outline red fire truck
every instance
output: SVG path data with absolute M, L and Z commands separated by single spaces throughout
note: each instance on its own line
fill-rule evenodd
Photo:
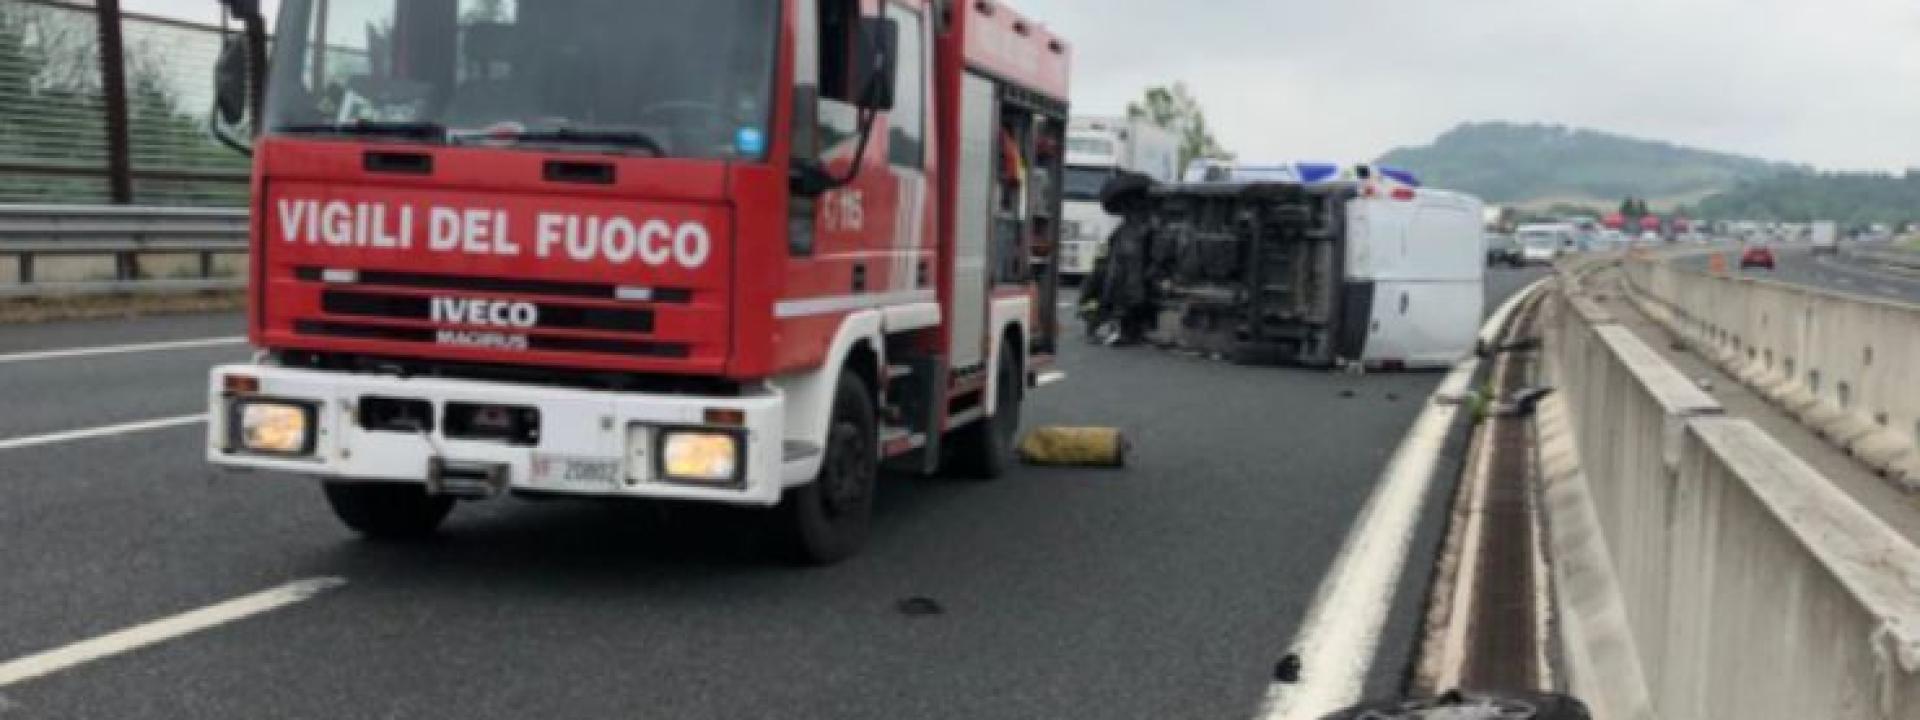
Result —
M 993 478 L 1006 471 L 1025 393 L 1055 380 L 1055 290 L 1070 49 L 1062 39 L 995 0 L 282 0 L 268 60 L 257 0 L 222 0 L 245 29 L 219 64 L 217 131 L 255 154 L 249 330 L 257 360 L 212 371 L 208 459 L 217 466 L 315 476 L 340 520 L 371 538 L 413 538 L 434 531 L 457 501 L 510 495 L 661 499 L 760 507 L 799 561 L 826 564 L 854 554 L 866 538 L 881 468 Z

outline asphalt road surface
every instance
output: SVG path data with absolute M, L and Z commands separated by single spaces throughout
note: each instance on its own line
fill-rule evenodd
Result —
M 1920 304 L 1920 276 L 1904 274 L 1870 262 L 1840 255 L 1814 255 L 1806 246 L 1774 246 L 1777 267 L 1772 271 L 1760 268 L 1740 270 L 1738 260 L 1739 249 L 1727 250 L 1729 271 L 1760 277 L 1769 277 L 1781 281 L 1881 299 Z M 1705 269 L 1710 261 L 1706 255 L 1684 260 L 1687 265 L 1699 269 Z
M 504 501 L 461 507 L 438 542 L 404 548 L 363 543 L 336 524 L 312 484 L 288 476 L 215 474 L 202 461 L 203 426 L 191 422 L 76 438 L 50 434 L 199 413 L 209 366 L 246 357 L 246 347 L 216 340 L 241 330 L 238 315 L 0 327 L 0 471 L 0 718 L 476 718 L 579 717 L 762 718 L 1244 718 L 1254 710 L 1351 521 L 1438 374 L 1350 376 L 1296 370 L 1236 367 L 1145 349 L 1066 345 L 1063 361 L 1073 378 L 1034 396 L 1028 423 L 1093 423 L 1123 426 L 1137 442 L 1136 463 L 1124 471 L 1020 469 L 995 484 L 901 478 L 886 485 L 868 552 L 833 569 L 797 570 L 765 560 L 747 514 L 618 504 Z M 144 639 L 144 647 L 8 683 L 9 661 L 314 577 L 345 583 L 290 605 L 161 641 L 150 628 L 102 641 L 113 648 Z M 1397 688 L 1426 567 L 1413 567 L 1369 688 Z M 103 355 L 19 355 L 83 347 L 209 339 L 214 343 Z M 1539 271 L 1498 272 L 1489 293 L 1502 298 Z M 928 598 L 933 615 L 901 612 L 908 598 Z

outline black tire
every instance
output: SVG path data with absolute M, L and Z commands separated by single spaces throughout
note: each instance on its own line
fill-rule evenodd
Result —
M 962 428 L 954 433 L 948 446 L 948 463 L 953 475 L 978 480 L 993 480 L 1004 476 L 1012 464 L 1015 443 L 1021 423 L 1021 405 L 1024 393 L 1024 374 L 1020 365 L 1019 355 L 1010 340 L 1002 343 L 996 374 L 996 411 L 993 415 Z
M 857 554 L 869 536 L 879 469 L 877 414 L 872 392 L 864 379 L 854 372 L 844 372 L 839 379 L 830 419 L 825 457 L 814 482 L 789 490 L 776 514 L 785 554 L 797 563 L 819 566 L 834 564 Z
M 416 540 L 433 535 L 452 509 L 454 502 L 453 498 L 429 496 L 421 485 L 393 483 L 329 483 L 324 484 L 325 496 L 335 515 L 348 527 L 371 539 L 382 540 Z

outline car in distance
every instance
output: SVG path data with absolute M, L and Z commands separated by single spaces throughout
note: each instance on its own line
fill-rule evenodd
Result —
M 1562 254 L 1571 251 L 1572 236 L 1570 232 L 1556 226 L 1545 225 L 1541 226 L 1522 227 L 1518 235 L 1522 264 L 1551 264 Z
M 1511 235 L 1501 234 L 1487 234 L 1486 239 L 1486 260 L 1488 266 L 1505 265 L 1512 267 L 1519 267 L 1523 265 L 1521 243 Z

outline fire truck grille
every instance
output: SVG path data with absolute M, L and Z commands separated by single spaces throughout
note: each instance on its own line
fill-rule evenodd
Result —
M 609 284 L 469 276 L 458 276 L 386 271 L 358 271 L 356 282 L 361 285 L 400 288 L 449 290 L 465 292 L 514 294 L 610 300 L 619 299 L 619 289 Z M 682 288 L 654 288 L 649 290 L 649 302 L 661 304 L 686 304 L 692 301 L 692 291 Z M 300 267 L 295 270 L 296 279 L 306 282 L 323 282 L 325 270 L 318 267 Z
M 645 309 L 618 309 L 583 307 L 541 302 L 537 304 L 540 329 L 572 329 L 648 333 L 654 330 L 654 311 Z M 432 314 L 432 301 L 429 297 L 383 294 L 372 292 L 328 290 L 322 294 L 322 308 L 328 315 L 432 321 Z
M 689 357 L 690 349 L 686 344 L 535 335 L 528 338 L 528 349 L 536 351 L 615 354 L 644 357 L 679 359 Z M 437 342 L 439 331 L 433 329 L 393 327 L 329 321 L 299 321 L 294 324 L 296 334 L 318 337 L 431 344 Z
M 374 270 L 330 271 L 316 267 L 295 267 L 293 274 L 301 294 L 313 293 L 303 305 L 314 309 L 313 315 L 291 317 L 293 334 L 317 338 L 460 348 L 493 347 L 538 353 L 592 354 L 655 359 L 687 359 L 695 356 L 695 347 L 683 336 L 659 337 L 661 314 L 698 313 L 692 289 L 620 287 L 611 284 Z

